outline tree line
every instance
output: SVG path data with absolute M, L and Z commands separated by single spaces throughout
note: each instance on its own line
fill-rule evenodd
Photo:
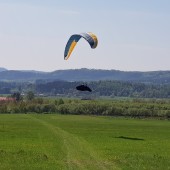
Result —
M 170 118 L 170 100 L 160 100 L 156 99 L 150 100 L 139 99 L 127 100 L 90 100 L 70 99 L 66 99 L 58 98 L 60 99 L 53 98 L 55 99 L 49 98 L 51 99 L 45 98 L 38 98 L 32 97 L 34 98 L 28 98 L 22 99 L 19 101 L 12 101 L 14 102 L 8 101 L 0 101 L 0 113 L 2 114 L 9 113 L 7 114 L 20 113 L 27 114 L 31 113 L 44 114 L 54 113 L 59 114 L 64 114 L 87 115 L 91 115 L 112 116 L 119 116 L 142 117 L 151 117 L 166 118 Z M 30 96 L 32 96 L 31 93 Z

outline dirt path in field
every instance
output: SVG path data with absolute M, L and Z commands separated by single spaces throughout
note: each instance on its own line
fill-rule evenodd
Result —
M 104 162 L 99 156 L 97 152 L 93 149 L 88 142 L 83 139 L 60 128 L 55 125 L 52 124 L 45 120 L 42 120 L 41 117 L 37 118 L 33 116 L 29 115 L 29 117 L 40 124 L 46 127 L 55 138 L 59 137 L 62 139 L 63 147 L 63 151 L 66 155 L 66 163 L 67 169 L 72 170 L 79 169 L 84 170 L 82 169 L 95 170 L 95 169 L 100 170 L 117 169 L 113 164 L 108 162 Z

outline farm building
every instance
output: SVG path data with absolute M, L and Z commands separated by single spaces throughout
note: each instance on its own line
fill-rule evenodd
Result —
M 11 97 L 0 97 L 0 101 L 8 101 L 6 102 L 11 101 L 16 101 L 16 99 Z

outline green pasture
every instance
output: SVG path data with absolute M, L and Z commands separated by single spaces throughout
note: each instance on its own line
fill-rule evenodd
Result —
M 96 170 L 122 169 L 129 170 L 133 169 L 162 170 L 170 169 L 170 123 L 168 120 L 140 119 L 133 119 L 105 117 L 87 116 L 61 115 L 56 114 L 0 114 L 0 170 L 56 170 L 60 169 L 65 170 L 75 170 L 79 169 Z

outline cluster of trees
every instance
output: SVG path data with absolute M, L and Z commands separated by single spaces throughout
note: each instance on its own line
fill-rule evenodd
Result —
M 54 113 L 67 114 L 88 115 L 92 115 L 115 116 L 120 116 L 141 117 L 155 117 L 170 118 L 170 101 L 168 100 L 137 100 L 139 99 L 131 100 L 87 100 L 69 99 L 65 100 L 61 99 L 48 99 L 38 98 L 35 98 L 31 99 L 27 99 L 19 101 L 11 102 L 0 101 L 0 113 L 40 113 Z
M 22 93 L 23 92 L 34 91 L 34 87 L 35 87 L 34 83 L 26 82 L 13 82 L 15 81 L 10 82 L 0 81 L 0 94 L 6 94 L 10 95 L 8 94 L 14 94 L 12 93 L 18 92 Z

